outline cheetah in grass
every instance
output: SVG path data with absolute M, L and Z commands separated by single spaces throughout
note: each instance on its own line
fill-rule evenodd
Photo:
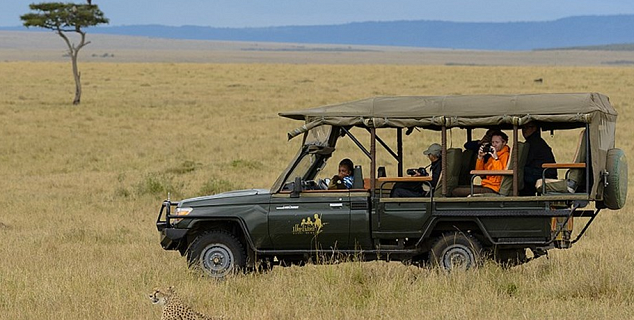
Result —
M 149 297 L 153 304 L 158 304 L 163 306 L 163 310 L 161 320 L 219 320 L 224 318 L 222 317 L 210 317 L 195 311 L 183 303 L 175 293 L 172 286 L 166 290 L 158 288 L 157 287 Z

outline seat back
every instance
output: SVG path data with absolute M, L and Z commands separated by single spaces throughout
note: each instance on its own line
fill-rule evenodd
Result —
M 586 130 L 585 129 L 580 132 L 577 150 L 574 156 L 573 161 L 575 163 L 585 163 L 586 161 L 587 151 L 585 135 Z M 586 169 L 570 169 L 568 177 L 569 180 L 574 181 L 577 186 L 584 184 L 585 186 L 585 177 Z M 586 165 L 590 165 L 587 162 Z
M 453 189 L 459 185 L 459 178 L 461 170 L 462 161 L 462 150 L 459 148 L 451 148 L 447 149 L 446 158 L 446 162 L 447 166 L 446 170 L 441 171 L 441 174 L 435 187 L 434 194 L 435 198 L 436 197 L 442 196 L 442 180 L 443 175 L 447 174 L 447 195 L 451 195 Z
M 362 169 L 361 165 L 356 165 L 354 168 L 353 174 L 354 177 L 352 189 L 363 189 L 364 187 L 364 183 Z
M 477 160 L 477 150 L 465 149 L 462 153 L 461 164 L 460 168 L 459 181 L 459 185 L 469 185 L 471 180 L 471 176 L 470 172 L 475 169 L 475 167 Z
M 567 176 L 567 179 L 554 180 L 550 179 L 546 179 L 546 187 L 545 185 L 546 192 L 565 193 L 574 193 L 577 189 L 580 186 L 585 188 L 585 176 L 586 168 L 582 169 L 569 169 Z M 584 128 L 580 133 L 575 154 L 572 160 L 573 163 L 582 163 L 586 162 L 587 152 L 585 134 L 586 130 Z M 542 192 L 542 183 L 541 179 L 536 182 L 536 188 L 538 192 Z M 590 165 L 587 162 L 586 165 Z
M 382 177 L 386 177 L 386 170 L 384 166 L 379 166 L 377 170 L 377 177 L 381 178 Z
M 524 185 L 524 167 L 528 158 L 529 144 L 524 142 L 518 142 L 517 146 L 513 146 L 517 149 L 518 161 L 518 165 L 519 169 L 514 168 L 514 154 L 512 149 L 511 151 L 511 155 L 509 158 L 506 169 L 509 170 L 516 170 L 518 177 L 518 190 L 523 189 Z M 499 194 L 505 196 L 512 195 L 513 189 L 513 176 L 512 175 L 508 176 L 503 176 L 500 188 Z

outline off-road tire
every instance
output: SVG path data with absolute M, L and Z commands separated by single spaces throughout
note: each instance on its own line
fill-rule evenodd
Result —
M 482 260 L 482 246 L 477 239 L 464 233 L 458 232 L 444 234 L 439 237 L 431 247 L 430 258 L 432 265 L 433 265 L 448 271 L 459 270 L 457 269 L 465 270 L 479 266 Z
M 233 235 L 225 231 L 219 230 L 214 230 L 201 233 L 191 244 L 187 252 L 187 256 L 189 267 L 195 269 L 199 269 L 211 277 L 216 278 L 222 278 L 231 273 L 237 272 L 245 269 L 246 263 L 246 252 L 241 242 Z
M 627 159 L 623 151 L 617 148 L 609 149 L 608 151 L 606 159 L 606 169 L 608 173 L 607 180 L 608 185 L 604 188 L 604 203 L 607 208 L 615 210 L 621 209 L 625 204 L 627 196 L 627 187 L 628 183 L 627 180 L 628 176 Z

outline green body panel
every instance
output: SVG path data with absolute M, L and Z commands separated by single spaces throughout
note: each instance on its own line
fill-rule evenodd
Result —
M 546 241 L 551 235 L 550 227 L 551 219 L 550 217 L 521 217 L 515 216 L 513 217 L 482 217 L 480 220 L 491 237 L 495 239 L 502 240 L 505 238 L 521 238 L 540 239 Z
M 374 234 L 378 238 L 393 238 L 416 237 L 422 236 L 423 231 L 431 215 L 428 202 L 386 202 L 378 204 L 377 213 L 378 219 Z
M 242 228 L 246 228 L 250 241 L 255 247 L 262 248 L 271 248 L 272 246 L 268 229 L 268 220 L 270 201 L 270 195 L 267 190 L 245 190 L 243 191 L 231 192 L 216 196 L 187 199 L 180 202 L 179 207 L 190 207 L 194 209 L 188 216 L 197 217 L 192 219 L 185 219 L 177 226 L 195 230 L 208 228 L 207 226 L 216 222 L 231 221 L 239 224 Z
M 545 202 L 541 201 L 517 201 L 517 198 L 507 201 L 499 201 L 505 198 L 501 197 L 490 201 L 466 202 L 447 202 L 435 203 L 436 215 L 442 218 L 444 212 L 450 212 L 461 211 L 471 213 L 471 216 L 475 217 L 486 233 L 495 241 L 502 241 L 506 238 L 520 239 L 525 238 L 529 241 L 534 241 L 538 239 L 545 241 L 551 236 L 550 224 L 552 218 L 548 216 L 525 216 L 525 213 L 544 211 L 547 206 Z M 488 216 L 496 214 L 500 216 Z
M 352 249 L 365 249 L 363 250 L 371 249 L 373 246 L 371 227 L 369 196 L 369 192 L 351 192 L 350 197 L 351 204 L 350 227 L 349 247 Z
M 340 192 L 332 193 L 302 193 L 298 198 L 293 198 L 288 194 L 280 194 L 272 196 L 269 218 L 269 231 L 274 250 L 310 250 L 321 249 L 328 250 L 349 248 L 350 222 L 350 197 L 349 192 Z

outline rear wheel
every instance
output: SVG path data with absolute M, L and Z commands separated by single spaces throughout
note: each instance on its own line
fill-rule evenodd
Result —
M 438 238 L 432 247 L 430 257 L 433 264 L 448 271 L 459 270 L 465 270 L 476 267 L 480 264 L 482 256 L 482 247 L 478 240 L 469 235 L 462 233 L 457 232 L 445 234 Z
M 221 278 L 230 273 L 245 269 L 246 262 L 246 253 L 244 247 L 235 236 L 224 231 L 218 230 L 208 231 L 200 235 L 192 242 L 187 253 L 187 257 L 190 268 L 199 268 L 212 277 L 217 278 Z

